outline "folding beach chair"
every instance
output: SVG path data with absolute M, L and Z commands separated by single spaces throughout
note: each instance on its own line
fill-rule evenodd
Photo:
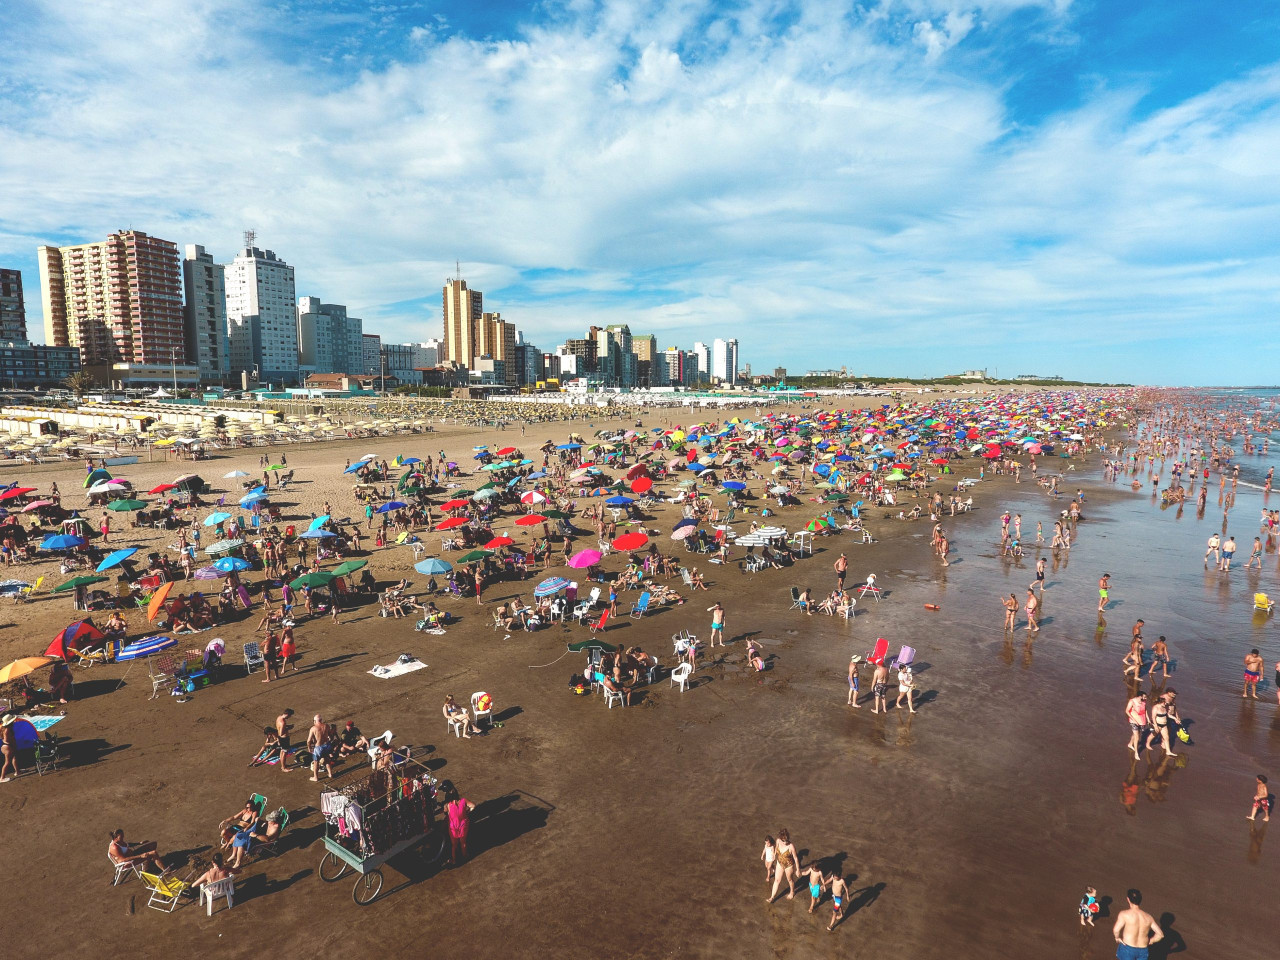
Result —
M 648 610 L 651 598 L 651 594 L 647 591 L 642 594 L 638 600 L 634 602 L 630 616 L 636 619 L 641 619 Z
M 888 641 L 884 638 L 878 638 L 873 651 L 866 656 L 866 661 L 871 664 L 879 665 L 883 665 L 884 659 L 888 653 Z
M 910 646 L 903 646 L 897 656 L 890 662 L 890 669 L 897 669 L 912 665 L 914 660 L 916 650 Z
M 251 674 L 259 666 L 265 667 L 265 661 L 261 653 L 258 642 L 250 642 L 243 645 L 243 652 L 247 673 Z

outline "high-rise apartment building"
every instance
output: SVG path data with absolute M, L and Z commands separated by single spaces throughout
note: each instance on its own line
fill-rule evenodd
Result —
M 413 358 L 412 367 L 416 370 L 435 367 L 443 361 L 443 342 L 439 339 L 430 339 L 423 342 L 408 344 L 413 350 Z
M 579 339 L 568 339 L 559 352 L 562 356 L 571 356 L 575 358 L 573 363 L 566 366 L 562 364 L 562 370 L 567 370 L 579 376 L 595 373 L 597 369 L 598 356 L 597 352 L 598 346 L 595 339 L 590 337 Z
M 317 297 L 302 297 L 297 302 L 297 322 L 300 366 L 310 373 L 338 373 L 348 375 L 357 375 L 365 373 L 363 322 L 361 318 L 348 316 L 346 305 L 322 303 Z
M 198 367 L 200 380 L 207 383 L 224 380 L 229 374 L 228 335 L 224 268 L 200 245 L 186 245 L 182 265 L 183 285 L 185 294 L 184 317 L 186 351 L 187 359 Z
M 381 355 L 381 363 L 385 364 L 385 371 L 387 376 L 394 376 L 400 384 L 415 385 L 421 383 L 421 376 L 414 366 L 415 347 L 411 344 L 382 344 L 380 349 Z
M 362 338 L 363 364 L 363 373 L 367 375 L 380 375 L 383 369 L 382 364 L 382 345 L 380 335 L 369 334 L 365 333 Z
M 294 268 L 279 258 L 270 250 L 262 250 L 252 245 L 252 235 L 246 235 L 247 244 L 230 264 L 224 266 L 228 332 L 230 344 L 230 372 L 234 378 L 242 371 L 258 370 L 259 381 L 297 382 L 299 364 L 297 310 Z
M 689 355 L 691 364 L 696 365 L 691 382 L 696 383 L 711 378 L 711 350 L 703 342 L 695 342 Z
M 717 339 L 713 341 L 711 361 L 711 379 L 731 385 L 737 381 L 738 375 L 738 339 L 725 340 Z
M 664 366 L 660 362 L 655 369 L 655 361 L 658 357 L 657 341 L 655 335 L 632 335 L 632 348 L 635 358 L 635 384 L 644 387 L 665 385 Z
M 636 357 L 633 350 L 632 337 L 629 326 L 623 324 L 591 329 L 597 344 L 597 370 L 606 386 L 631 387 L 636 384 Z
M 475 357 L 483 355 L 483 351 L 477 349 L 483 312 L 483 295 L 480 291 L 468 289 L 465 279 L 448 279 L 443 289 L 443 307 L 444 349 L 443 360 L 469 367 Z
M 27 341 L 25 306 L 22 283 L 21 270 L 0 268 L 0 340 Z
M 500 313 L 483 313 L 477 328 L 478 334 L 474 358 L 486 357 L 503 363 L 504 382 L 511 387 L 519 382 L 515 361 L 516 331 L 514 325 L 503 320 Z
M 178 251 L 174 243 L 136 231 L 120 231 L 101 242 L 67 247 L 40 246 L 38 250 L 47 343 L 54 345 L 78 347 L 84 364 L 164 364 L 185 360 L 182 295 Z

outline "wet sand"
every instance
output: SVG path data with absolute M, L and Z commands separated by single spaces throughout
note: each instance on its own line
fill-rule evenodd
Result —
M 867 518 L 879 544 L 830 537 L 793 569 L 752 574 L 706 566 L 711 591 L 608 631 L 609 642 L 643 645 L 671 663 L 670 635 L 686 628 L 706 639 L 711 601 L 726 605 L 730 644 L 683 695 L 663 679 L 624 710 L 567 692 L 579 655 L 553 662 L 585 629 L 558 627 L 504 639 L 471 600 L 451 604 L 463 619 L 443 637 L 414 633 L 411 621 L 378 619 L 375 604 L 298 629 L 302 671 L 269 686 L 235 675 L 187 702 L 149 701 L 144 667 L 107 666 L 75 671 L 80 696 L 57 731 L 74 739 L 65 770 L 0 785 L 12 881 L 0 893 L 0 916 L 39 915 L 33 929 L 8 939 L 17 956 L 193 951 L 214 956 L 489 952 L 521 957 L 843 957 L 885 952 L 904 957 L 1113 957 L 1108 918 L 1082 934 L 1074 908 L 1087 883 L 1115 905 L 1134 884 L 1194 956 L 1264 955 L 1275 854 L 1245 820 L 1253 775 L 1275 759 L 1280 729 L 1271 685 L 1257 704 L 1239 701 L 1240 656 L 1254 644 L 1274 663 L 1273 622 L 1254 619 L 1250 601 L 1256 580 L 1275 589 L 1275 554 L 1262 573 L 1201 574 L 1202 543 L 1221 516 L 1178 518 L 1123 486 L 1103 484 L 1095 455 L 1066 478 L 1064 490 L 1085 487 L 1090 501 L 1068 560 L 1050 572 L 1043 627 L 1035 641 L 1002 638 L 999 598 L 1033 579 L 1034 551 L 1017 566 L 998 558 L 999 513 L 1005 505 L 1050 529 L 1055 509 L 1035 485 L 999 479 L 977 485 L 975 512 L 945 522 L 954 542 L 952 567 L 942 570 L 928 549 L 929 523 Z M 320 882 L 318 789 L 300 772 L 244 768 L 266 725 L 286 705 L 304 719 L 315 712 L 434 749 L 433 761 L 477 806 L 471 862 L 451 871 L 421 871 L 409 857 L 392 863 L 381 900 L 363 909 L 351 902 L 350 880 Z M 162 852 L 207 850 L 218 822 L 255 790 L 296 813 L 281 856 L 253 864 L 237 882 L 236 908 L 213 918 L 190 906 L 168 916 L 148 909 L 137 881 L 112 888 L 103 855 L 109 828 L 161 842 Z M 1120 661 L 1135 617 L 1169 638 L 1183 717 L 1194 722 L 1186 765 L 1129 763 Z M 768 906 L 759 853 L 764 834 L 788 827 L 804 857 L 839 857 L 852 891 L 847 919 L 828 935 L 829 904 L 807 916 L 808 892 Z M 850 653 L 867 651 L 878 635 L 917 647 L 918 715 L 847 709 L 844 674 Z M 462 449 L 519 434 L 456 430 L 426 437 L 287 447 L 308 503 L 350 455 Z M 839 550 L 849 553 L 851 583 L 874 571 L 887 592 L 880 603 L 860 600 L 852 622 L 788 610 L 791 585 L 829 591 Z M 4 658 L 37 652 L 73 617 L 67 598 L 2 608 Z M 441 700 L 488 689 L 506 726 L 485 737 L 456 741 L 441 724 Z M 388 681 L 364 673 L 407 650 L 430 668 Z M 369 555 L 381 582 L 408 570 L 413 555 L 402 548 Z M 142 490 L 187 468 L 146 463 L 124 471 Z M 762 676 L 743 669 L 745 637 L 753 634 L 773 660 Z M 1113 608 L 1099 630 L 1095 582 L 1103 569 L 1113 573 Z M 257 461 L 254 452 L 198 465 L 206 479 Z M 227 639 L 230 663 L 258 617 L 215 632 Z M 486 601 L 532 592 L 533 579 L 491 587 Z M 1240 541 L 1257 512 L 1244 494 L 1233 512 Z M 48 906 L 63 899 L 69 916 L 56 920 Z

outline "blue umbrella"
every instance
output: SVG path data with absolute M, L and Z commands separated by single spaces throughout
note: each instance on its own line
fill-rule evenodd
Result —
M 695 473 L 700 473 L 708 469 L 707 466 L 695 461 L 695 462 L 688 464 L 687 469 Z
M 412 457 L 401 459 L 400 464 L 403 465 L 409 465 L 422 462 L 420 458 Z
M 318 539 L 332 537 L 337 535 L 331 531 L 315 529 L 306 531 L 299 535 L 300 538 L 313 539 Z
M 625 496 L 618 495 L 607 499 L 605 503 L 611 506 L 627 506 L 635 502 L 633 499 Z
M 343 471 L 344 474 L 349 474 L 354 473 L 369 466 L 369 463 L 364 461 L 359 461 L 352 464 Z
M 256 503 L 268 500 L 268 494 L 264 492 L 252 493 L 246 495 L 240 499 L 239 504 L 242 507 L 250 507 Z
M 531 480 L 540 479 L 545 477 L 546 473 L 542 471 L 536 471 L 527 475 L 526 479 Z
M 231 514 L 224 512 L 215 512 L 207 517 L 204 522 L 205 527 L 214 526 L 225 522 L 231 518 Z
M 699 524 L 697 521 L 691 518 L 687 518 L 679 521 L 673 527 L 673 531 L 687 527 L 695 527 Z
M 308 530 L 315 530 L 321 528 L 324 524 L 330 520 L 330 515 L 326 514 L 312 520 L 309 525 Z
M 385 514 L 396 510 L 405 508 L 407 504 L 403 502 L 393 500 L 378 507 L 376 512 L 380 514 Z
M 49 535 L 44 538 L 39 547 L 40 550 L 63 550 L 83 546 L 85 541 L 82 537 L 74 535 Z
M 223 557 L 213 563 L 212 567 L 222 573 L 227 573 L 243 571 L 251 568 L 251 564 L 243 559 L 236 557 Z
M 177 641 L 171 637 L 157 635 L 129 643 L 122 646 L 116 657 L 116 661 L 125 661 L 145 658 L 163 650 L 176 645 Z
M 556 447 L 557 450 L 573 450 L 580 449 L 582 445 L 578 443 L 566 443 Z
M 117 550 L 107 555 L 97 567 L 95 572 L 101 572 L 118 565 L 136 553 L 141 548 L 137 547 L 128 548 Z
M 725 481 L 720 485 L 725 489 L 737 491 L 741 491 L 746 488 L 746 484 L 738 481 Z
M 429 575 L 434 574 L 442 574 L 450 572 L 453 568 L 451 564 L 439 558 L 429 558 L 414 564 L 414 569 L 418 572 Z
M 545 580 L 538 584 L 534 591 L 535 597 L 540 597 L 552 595 L 566 588 L 570 585 L 570 581 L 562 577 L 552 577 Z

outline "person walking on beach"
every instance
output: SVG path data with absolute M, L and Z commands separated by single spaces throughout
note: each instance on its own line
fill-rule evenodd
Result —
M 1015 628 L 1016 613 L 1019 605 L 1015 595 L 1011 593 L 1003 602 L 1003 606 L 1005 611 L 1004 630 L 1006 633 L 1013 632 Z
M 1146 732 L 1148 726 L 1147 703 L 1146 697 L 1140 691 L 1130 698 L 1125 707 L 1125 713 L 1131 732 L 1129 748 L 1134 754 L 1136 758 L 1140 758 L 1139 746 L 1140 742 L 1145 744 Z
M 1046 560 L 1042 557 L 1037 560 L 1035 570 L 1035 579 L 1031 585 L 1032 588 L 1039 587 L 1041 598 L 1045 589 Z
M 887 715 L 887 688 L 888 668 L 882 659 L 877 662 L 873 677 L 873 714 L 883 712 Z
M 1251 568 L 1256 561 L 1259 570 L 1262 570 L 1262 564 L 1263 546 L 1259 537 L 1255 537 L 1250 556 L 1246 564 L 1245 570 Z
M 1244 658 L 1244 687 L 1241 698 L 1247 698 L 1251 694 L 1253 699 L 1258 699 L 1256 691 L 1263 667 L 1263 660 L 1257 648 L 1253 648 Z
M 1025 609 L 1027 617 L 1027 631 L 1032 633 L 1039 630 L 1038 619 L 1039 601 L 1031 588 L 1028 588 L 1025 604 Z
M 838 590 L 843 590 L 848 568 L 848 558 L 843 552 L 834 563 L 834 568 L 836 573 L 837 585 Z
M 759 859 L 765 864 L 766 874 L 766 884 L 772 880 L 776 865 L 777 850 L 774 838 L 770 835 L 766 835 L 763 849 Z
M 1264 822 L 1269 822 L 1270 797 L 1267 776 L 1260 774 L 1256 776 L 1256 785 L 1251 812 L 1248 819 L 1254 821 L 1258 810 L 1262 811 L 1264 818 Z
M 1215 532 L 1208 539 L 1207 544 L 1207 548 L 1204 559 L 1204 566 L 1207 570 L 1210 555 L 1213 555 L 1215 566 L 1220 564 L 1220 536 Z
M 1113 927 L 1113 935 L 1117 944 L 1116 960 L 1148 960 L 1149 954 L 1148 948 L 1150 944 L 1158 942 L 1164 938 L 1164 934 L 1152 916 L 1141 909 L 1142 895 L 1139 890 L 1132 888 L 1127 891 L 1128 907 L 1120 912 Z
M 722 605 L 718 601 L 706 610 L 712 614 L 711 631 L 711 635 L 709 647 L 715 647 L 718 635 L 721 647 L 725 646 L 723 634 L 723 629 L 725 621 L 725 614 Z
M 788 830 L 784 828 L 779 833 L 777 841 L 777 856 L 773 887 L 771 893 L 766 902 L 771 904 L 776 899 L 783 879 L 787 880 L 789 891 L 786 899 L 794 899 L 795 881 L 799 872 L 799 855 L 790 838 Z
M 1167 680 L 1169 675 L 1168 671 L 1169 657 L 1166 639 L 1162 634 L 1153 644 L 1152 653 L 1152 659 L 1148 675 L 1154 687 L 1155 681 L 1155 671 L 1157 666 L 1162 667 L 1163 679 Z
M 827 929 L 828 933 L 832 931 L 839 921 L 843 919 L 843 907 L 844 901 L 848 896 L 848 886 L 842 875 L 838 872 L 830 879 L 830 888 L 832 899 L 832 906 L 833 914 Z
M 820 902 L 827 882 L 819 864 L 816 860 L 804 871 L 808 884 L 811 900 L 808 913 L 812 914 Z
M 1098 582 L 1099 597 L 1098 612 L 1103 612 L 1108 604 L 1110 583 L 1110 573 L 1104 573 Z
M 857 701 L 859 690 L 859 677 L 858 668 L 861 661 L 861 656 L 856 654 L 851 657 L 848 670 L 849 693 L 846 704 L 855 708 L 861 708 Z M 1280 663 L 1277 666 L 1278 673 L 1280 673 Z

